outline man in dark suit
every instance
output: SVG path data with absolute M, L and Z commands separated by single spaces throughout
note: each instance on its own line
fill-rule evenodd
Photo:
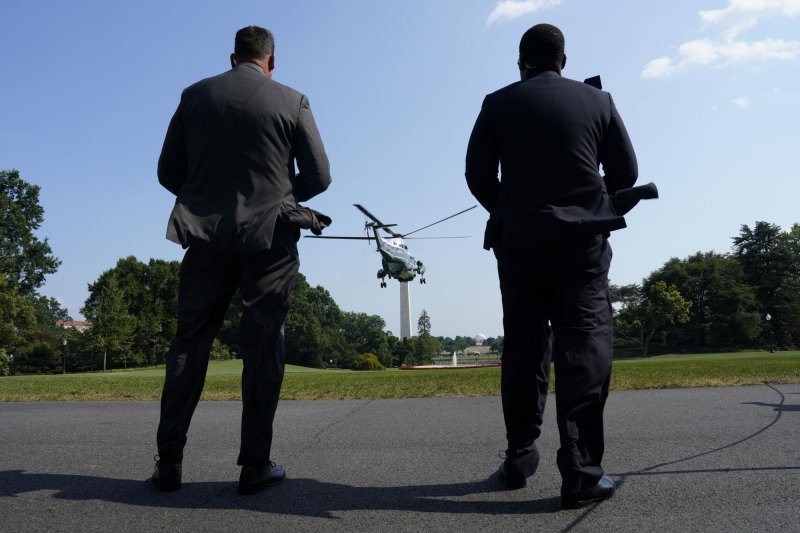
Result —
M 499 474 L 509 488 L 521 488 L 538 467 L 539 457 L 535 442 L 539 436 L 548 387 L 551 356 L 555 365 L 557 418 L 561 444 L 556 460 L 562 477 L 562 508 L 578 507 L 613 496 L 614 484 L 600 466 L 604 450 L 603 413 L 610 380 L 612 353 L 612 315 L 607 277 L 611 256 L 607 233 L 625 226 L 625 220 L 615 213 L 608 195 L 633 185 L 637 177 L 637 164 L 632 145 L 609 93 L 560 76 L 566 62 L 563 33 L 553 25 L 539 24 L 528 30 L 521 39 L 518 65 L 522 79 L 486 97 L 470 138 L 466 160 L 466 179 L 472 193 L 490 214 L 485 241 L 486 250 L 493 247 L 497 260 L 504 315 L 504 343 L 501 384 L 508 448 Z M 503 176 L 498 181 L 498 164 Z
M 167 230 L 167 238 L 188 248 L 181 264 L 177 332 L 168 355 L 157 440 L 159 458 L 152 480 L 161 491 L 180 489 L 183 451 L 191 418 L 202 391 L 212 342 L 221 326 L 229 301 L 239 289 L 244 309 L 240 326 L 240 352 L 243 359 L 241 445 L 237 463 L 242 466 L 238 489 L 241 494 L 255 493 L 283 480 L 286 472 L 270 459 L 273 420 L 282 383 L 285 361 L 283 330 L 290 295 L 299 267 L 297 244 L 299 203 L 325 191 L 330 182 L 329 164 L 306 96 L 271 79 L 275 64 L 273 35 L 267 30 L 252 25 L 237 32 L 230 71 L 198 82 L 184 90 L 167 132 L 158 165 L 159 182 L 177 197 Z M 306 218 L 317 224 L 311 210 L 305 210 Z

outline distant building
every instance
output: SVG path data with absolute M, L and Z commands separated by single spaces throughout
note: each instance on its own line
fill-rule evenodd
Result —
M 66 329 L 74 329 L 82 333 L 90 329 L 93 324 L 89 321 L 58 320 L 54 323 L 58 327 Z
M 474 344 L 477 346 L 482 346 L 487 337 L 480 333 L 474 338 Z

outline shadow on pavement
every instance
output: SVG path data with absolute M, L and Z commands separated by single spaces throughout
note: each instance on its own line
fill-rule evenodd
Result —
M 778 404 L 774 404 L 762 402 L 744 402 L 744 404 L 749 405 L 754 405 L 759 406 L 770 407 L 774 408 L 774 411 L 781 412 L 800 412 L 800 405 L 786 405 L 782 403 Z
M 42 490 L 55 491 L 54 497 L 69 500 L 95 500 L 139 506 L 148 506 L 165 508 L 242 509 L 271 513 L 326 518 L 335 518 L 331 513 L 336 511 L 385 510 L 440 513 L 491 514 L 534 514 L 559 512 L 560 501 L 558 497 L 529 501 L 507 501 L 453 500 L 460 497 L 503 490 L 495 475 L 486 480 L 467 483 L 390 487 L 358 487 L 349 485 L 323 482 L 311 479 L 288 479 L 283 483 L 254 496 L 238 496 L 235 482 L 188 482 L 179 492 L 161 493 L 148 481 L 109 478 L 83 475 L 30 473 L 20 470 L 0 471 L 0 497 L 13 497 L 23 493 Z

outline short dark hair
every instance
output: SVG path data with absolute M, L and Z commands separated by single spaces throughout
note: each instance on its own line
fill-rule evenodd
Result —
M 253 25 L 240 29 L 235 36 L 235 42 L 234 53 L 240 59 L 260 58 L 274 54 L 274 36 L 269 30 Z
M 543 23 L 533 26 L 524 33 L 520 41 L 519 52 L 521 62 L 541 68 L 552 68 L 561 69 L 565 53 L 564 49 L 565 43 L 563 33 L 555 26 Z

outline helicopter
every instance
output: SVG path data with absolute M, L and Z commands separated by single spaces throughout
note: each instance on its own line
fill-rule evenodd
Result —
M 370 221 L 366 222 L 364 228 L 367 233 L 366 237 L 342 236 L 323 236 L 307 235 L 308 238 L 357 240 L 375 241 L 377 249 L 381 256 L 382 268 L 377 271 L 377 278 L 381 279 L 380 288 L 385 288 L 387 283 L 385 278 L 396 279 L 400 282 L 409 282 L 419 275 L 421 284 L 426 284 L 425 274 L 426 270 L 423 263 L 413 257 L 404 241 L 410 235 L 464 213 L 477 207 L 476 205 L 405 234 L 398 233 L 391 230 L 397 224 L 384 224 L 368 210 L 360 204 L 354 204 Z M 429 239 L 444 238 L 466 238 L 466 235 L 461 237 L 429 237 Z M 382 237 L 378 230 L 385 232 L 389 237 Z

